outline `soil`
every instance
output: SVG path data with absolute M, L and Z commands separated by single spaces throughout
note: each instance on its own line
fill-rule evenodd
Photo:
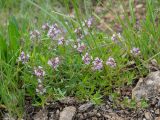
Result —
M 77 100 L 73 97 L 67 97 L 60 101 L 52 102 L 48 103 L 44 108 L 34 107 L 30 104 L 26 105 L 26 114 L 24 118 L 26 120 L 38 120 L 39 117 L 39 120 L 46 118 L 44 119 L 47 120 L 59 120 L 61 112 L 65 109 L 64 108 L 72 106 L 76 108 L 76 112 L 73 117 L 74 120 L 157 120 L 155 119 L 159 120 L 160 116 L 159 105 L 160 101 L 158 96 L 155 98 L 151 98 L 149 101 L 148 107 L 144 108 L 138 107 L 138 105 L 136 109 L 133 109 L 119 105 L 115 105 L 111 99 L 106 97 L 104 101 L 106 102 L 101 105 L 94 105 L 89 102 L 84 102 L 82 103 Z M 66 113 L 67 115 L 70 113 Z M 42 114 L 43 112 L 43 116 Z

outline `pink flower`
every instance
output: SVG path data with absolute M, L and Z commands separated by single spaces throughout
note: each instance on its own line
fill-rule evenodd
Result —
M 88 56 L 90 55 L 87 53 L 83 56 L 82 57 L 83 62 L 87 65 L 90 64 L 91 60 L 92 60 L 92 56 Z
M 34 72 L 37 77 L 44 77 L 45 76 L 45 72 L 41 66 L 38 66 L 38 68 L 36 68 L 35 67 Z
M 57 57 L 48 61 L 48 65 L 54 68 L 55 69 L 59 66 L 60 62 L 59 57 Z
M 58 45 L 60 45 L 64 44 L 65 40 L 64 42 L 64 37 L 62 37 L 58 39 Z
M 86 46 L 85 47 L 84 43 L 78 43 L 77 50 L 77 51 L 81 53 L 85 50 Z
M 119 42 L 117 41 L 121 38 L 121 34 L 119 33 L 117 34 L 113 34 L 111 38 L 112 41 L 115 42 Z
M 86 22 L 87 27 L 90 28 L 92 24 L 93 20 L 93 18 L 89 18 Z
M 103 60 L 99 59 L 101 58 L 96 57 L 94 61 L 92 62 L 93 64 L 93 68 L 91 69 L 96 70 L 101 70 L 103 67 Z
M 28 62 L 29 60 L 29 56 L 30 58 L 29 54 L 26 54 L 22 51 L 19 57 L 18 56 L 18 61 L 20 61 L 24 64 Z
M 33 30 L 35 31 L 31 31 L 30 34 L 30 39 L 38 39 L 40 36 L 40 32 L 37 30 Z
M 49 30 L 50 27 L 48 23 L 46 23 L 42 25 L 42 29 L 45 30 Z
M 61 32 L 60 28 L 59 30 L 57 24 L 55 24 L 50 27 L 47 35 L 52 39 L 54 40 L 55 37 L 57 37 L 57 35 L 61 33 Z
M 133 49 L 129 52 L 135 56 L 138 56 L 141 52 L 139 48 L 134 48 L 136 47 L 132 48 Z
M 113 68 L 116 67 L 116 63 L 114 59 L 115 58 L 109 57 L 107 61 L 106 60 L 106 65 L 108 65 Z

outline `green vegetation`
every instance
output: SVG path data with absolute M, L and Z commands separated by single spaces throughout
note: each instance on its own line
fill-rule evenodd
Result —
M 117 103 L 120 96 L 118 89 L 125 86 L 131 85 L 133 80 L 145 76 L 149 72 L 147 68 L 148 62 L 153 59 L 156 59 L 160 64 L 160 49 L 159 45 L 160 41 L 160 34 L 159 13 L 157 7 L 159 1 L 151 0 L 146 0 L 146 15 L 145 19 L 140 21 L 140 25 L 136 28 L 136 18 L 134 12 L 133 0 L 130 0 L 130 6 L 131 20 L 124 11 L 125 18 L 123 21 L 117 14 L 117 21 L 121 24 L 123 32 L 119 34 L 115 32 L 110 28 L 110 35 L 97 29 L 95 25 L 100 19 L 95 13 L 91 13 L 91 8 L 87 9 L 87 7 L 83 8 L 79 5 L 88 3 L 80 3 L 76 0 L 71 1 L 67 0 L 58 2 L 53 2 L 50 0 L 37 0 L 39 1 L 26 0 L 22 1 L 18 0 L 1 0 L 0 5 L 1 17 L 4 17 L 0 24 L 0 104 L 4 105 L 10 113 L 23 117 L 23 113 L 25 96 L 31 96 L 33 100 L 33 105 L 38 106 L 44 106 L 48 100 L 57 100 L 67 96 L 74 96 L 81 100 L 90 100 L 95 104 L 99 104 L 103 102 L 103 97 L 111 95 Z M 74 11 L 74 17 L 69 16 L 71 6 Z M 130 66 L 130 62 L 134 62 L 134 65 Z M 124 99 L 123 103 L 127 104 Z M 101 1 L 97 1 L 98 5 Z M 133 100 L 133 108 L 135 104 Z

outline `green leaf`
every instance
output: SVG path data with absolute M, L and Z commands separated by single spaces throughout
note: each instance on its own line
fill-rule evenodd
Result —
M 8 29 L 9 41 L 9 48 L 12 52 L 16 52 L 19 48 L 20 43 L 19 40 L 20 36 L 18 28 L 18 24 L 15 18 L 16 17 L 11 17 L 9 21 Z

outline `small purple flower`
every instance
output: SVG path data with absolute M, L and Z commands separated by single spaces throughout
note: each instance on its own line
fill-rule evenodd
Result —
M 18 56 L 18 61 L 20 61 L 24 64 L 28 62 L 30 57 L 29 54 L 25 54 L 23 50 L 20 54 L 19 58 Z
M 116 35 L 114 33 L 111 38 L 112 41 L 117 41 Z
M 85 50 L 86 46 L 85 47 L 84 43 L 78 43 L 78 45 L 74 47 L 78 49 L 76 50 L 81 53 Z
M 57 57 L 48 61 L 48 65 L 54 68 L 55 69 L 59 66 L 60 62 L 59 57 Z
M 115 58 L 109 57 L 107 61 L 106 60 L 106 65 L 108 65 L 113 68 L 116 67 L 116 63 L 114 59 Z
M 38 68 L 36 68 L 35 67 L 34 72 L 37 77 L 44 77 L 45 76 L 45 72 L 41 66 L 38 66 Z
M 53 38 L 57 37 L 57 35 L 61 33 L 61 32 L 60 28 L 59 30 L 57 24 L 55 24 L 50 27 L 47 35 L 52 39 L 55 39 Z
M 42 25 L 42 29 L 46 31 L 49 30 L 50 27 L 48 23 L 46 23 Z
M 117 41 L 121 38 L 121 34 L 119 33 L 117 34 L 113 34 L 111 38 L 112 41 L 115 42 L 119 42 Z
M 89 18 L 86 22 L 87 27 L 90 28 L 93 22 L 93 18 Z
M 88 56 L 90 55 L 87 53 L 83 56 L 82 57 L 83 62 L 87 65 L 90 64 L 91 60 L 92 60 L 92 56 Z
M 103 60 L 102 60 L 99 58 L 97 56 L 93 62 L 92 61 L 93 65 L 92 69 L 95 70 L 101 70 L 103 67 Z
M 135 56 L 138 56 L 141 52 L 139 48 L 133 47 L 135 48 L 131 48 L 133 49 L 129 52 Z
M 64 42 L 64 37 L 62 37 L 58 39 L 58 45 L 60 45 L 64 44 L 65 40 Z
M 37 30 L 33 30 L 35 31 L 31 31 L 30 34 L 30 39 L 38 39 L 40 36 L 40 32 Z

